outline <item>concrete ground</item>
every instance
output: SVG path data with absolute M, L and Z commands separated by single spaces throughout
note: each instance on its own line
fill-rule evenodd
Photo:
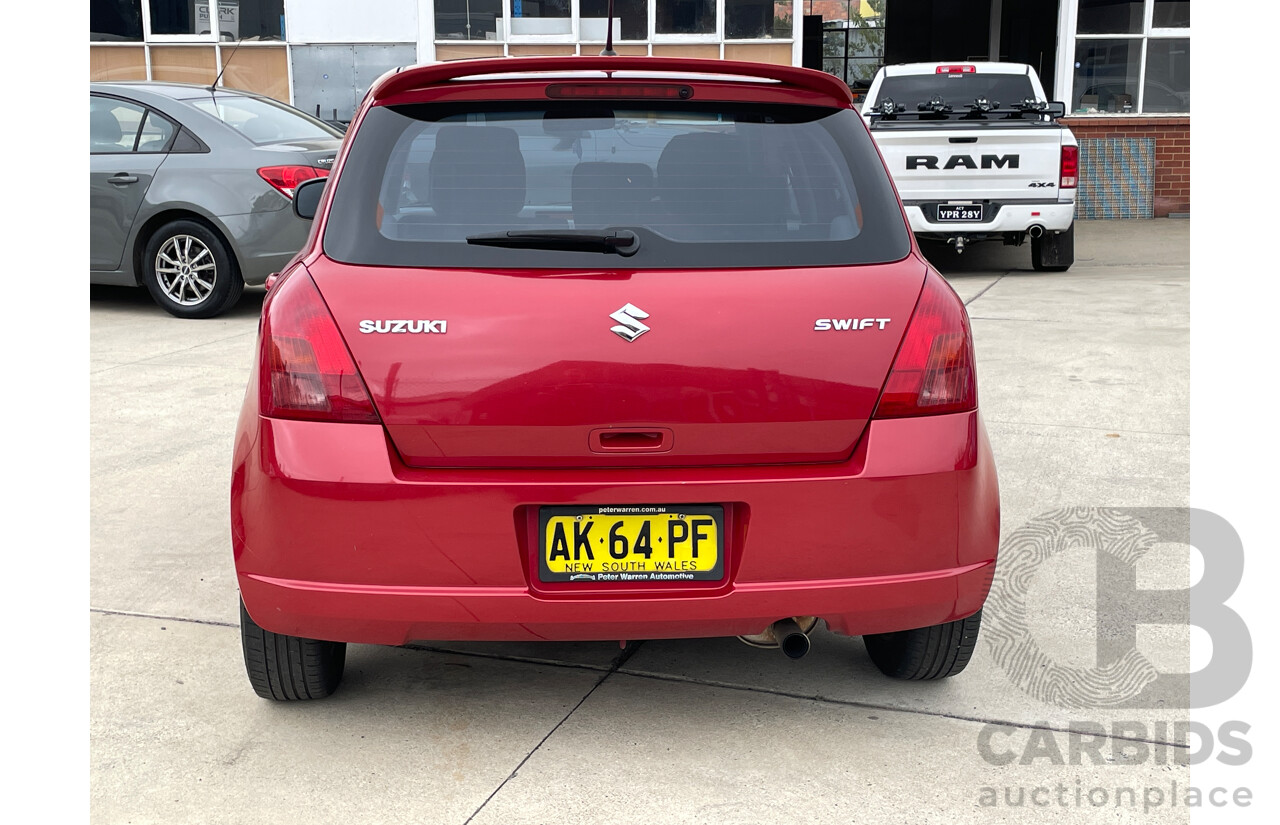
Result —
M 227 504 L 232 435 L 247 376 L 263 292 L 250 290 L 231 314 L 205 322 L 176 321 L 153 305 L 143 290 L 96 287 L 91 291 L 91 819 L 97 823 L 681 823 L 1018 822 L 1042 816 L 1065 821 L 1186 821 L 1188 808 L 1168 805 L 1172 782 L 1184 794 L 1189 770 L 1173 763 L 1173 723 L 1188 716 L 1174 701 L 1155 710 L 1068 708 L 1044 700 L 1008 676 L 993 634 L 1011 608 L 993 595 L 976 655 L 965 673 L 940 683 L 901 683 L 882 678 L 865 657 L 861 641 L 818 631 L 810 654 L 798 662 L 727 639 L 606 644 L 446 644 L 418 650 L 350 646 L 344 684 L 330 700 L 278 705 L 253 695 L 241 659 Z M 1189 502 L 1189 221 L 1080 222 L 1075 266 L 1067 273 L 1033 273 L 1028 248 L 975 245 L 957 259 L 946 247 L 926 250 L 968 304 L 978 351 L 981 404 L 999 467 L 1005 538 L 1041 513 L 1062 507 L 1186 507 Z M 1092 667 L 1097 626 L 1094 557 L 1068 549 L 1044 564 L 1028 584 L 1026 623 L 1043 653 L 1068 667 Z M 1162 671 L 1187 670 L 1186 630 L 1141 627 L 1138 649 Z M 1138 570 L 1142 587 L 1186 587 L 1187 559 L 1175 552 Z M 1092 754 L 1066 731 L 1075 722 L 1104 726 Z

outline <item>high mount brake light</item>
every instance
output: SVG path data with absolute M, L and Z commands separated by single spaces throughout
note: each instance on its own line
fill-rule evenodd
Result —
M 963 74 L 976 73 L 976 66 L 972 65 L 941 65 L 936 67 L 936 74 Z
M 687 100 L 693 98 L 694 89 L 688 85 L 640 83 L 592 83 L 590 84 L 551 84 L 546 87 L 546 97 L 556 99 L 654 99 Z
M 1076 188 L 1078 184 L 1078 146 L 1062 146 L 1061 151 L 1060 174 L 1060 189 Z
M 268 183 L 287 198 L 292 200 L 296 187 L 305 180 L 329 176 L 329 169 L 307 166 L 293 165 L 291 166 L 274 166 L 259 168 L 257 173 Z
M 968 411 L 976 408 L 975 360 L 971 334 L 966 313 L 959 298 L 939 275 L 929 272 L 873 418 L 879 419 L 931 415 Z
M 291 275 L 282 278 L 268 294 L 263 313 L 259 370 L 260 413 L 267 417 L 336 422 L 379 423 L 380 419 L 335 323 L 313 281 L 305 270 L 295 270 Z

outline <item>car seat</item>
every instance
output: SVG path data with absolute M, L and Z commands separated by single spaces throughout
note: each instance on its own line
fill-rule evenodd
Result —
M 435 149 L 429 164 L 430 202 L 435 213 L 444 223 L 468 226 L 468 232 L 509 225 L 517 220 L 525 205 L 526 191 L 526 167 L 516 131 L 507 127 L 459 125 L 444 125 L 437 134 Z
M 91 109 L 90 116 L 91 146 L 91 152 L 114 152 L 127 151 L 133 147 L 124 147 L 120 143 L 123 136 L 119 121 L 108 109 Z
M 785 183 L 779 178 L 763 175 L 751 165 L 747 142 L 739 135 L 705 132 L 678 135 L 671 139 L 660 155 L 657 170 L 657 190 L 662 209 L 663 233 L 675 238 L 690 240 L 750 240 L 773 236 L 784 229 L 783 217 L 786 204 Z

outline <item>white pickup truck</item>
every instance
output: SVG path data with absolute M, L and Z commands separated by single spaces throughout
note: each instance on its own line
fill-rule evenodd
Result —
M 1034 270 L 1065 271 L 1074 261 L 1074 205 L 1078 174 L 1078 147 L 1072 132 L 1057 121 L 1066 112 L 1063 103 L 1049 103 L 1036 73 L 1026 64 L 978 62 L 903 64 L 881 68 L 869 88 L 862 111 L 895 182 L 913 231 L 918 237 L 949 242 L 959 253 L 972 241 L 998 239 L 1009 245 L 1021 245 L 1029 235 Z

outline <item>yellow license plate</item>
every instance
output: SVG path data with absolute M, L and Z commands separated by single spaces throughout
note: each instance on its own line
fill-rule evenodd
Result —
M 651 505 L 641 506 L 540 507 L 540 580 L 548 582 L 671 582 L 723 579 L 724 571 L 724 510 L 720 505 Z

